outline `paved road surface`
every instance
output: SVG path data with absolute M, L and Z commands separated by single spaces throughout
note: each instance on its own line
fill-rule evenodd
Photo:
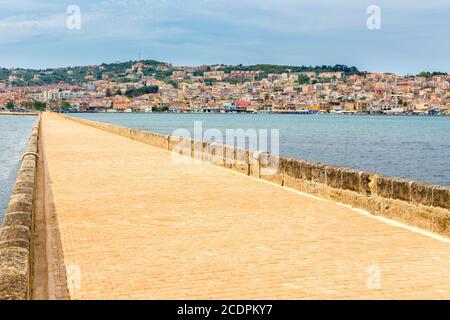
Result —
M 450 244 L 364 215 L 347 207 L 304 195 L 221 168 L 206 164 L 174 165 L 169 152 L 102 131 L 50 114 L 44 114 L 42 128 L 47 166 L 48 183 L 47 194 L 49 280 L 48 293 L 50 298 L 69 299 L 259 299 L 414 298 L 450 298 Z

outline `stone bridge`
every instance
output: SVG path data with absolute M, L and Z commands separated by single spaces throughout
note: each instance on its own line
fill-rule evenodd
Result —
M 231 155 L 233 162 L 208 163 L 207 143 L 200 143 L 202 153 L 198 160 L 183 164 L 174 164 L 172 150 L 177 139 L 116 126 L 66 118 L 55 114 L 45 113 L 42 118 L 40 136 L 40 159 L 38 165 L 32 259 L 30 298 L 43 299 L 419 299 L 450 299 L 449 189 L 290 159 L 279 159 L 279 167 L 275 175 L 263 176 L 263 170 L 273 159 L 262 160 L 246 151 L 220 149 L 224 155 Z M 194 150 L 197 142 L 190 142 L 183 150 Z

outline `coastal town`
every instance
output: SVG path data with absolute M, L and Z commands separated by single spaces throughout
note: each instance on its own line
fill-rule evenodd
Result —
M 429 115 L 450 115 L 450 75 L 438 72 L 403 76 L 390 73 L 362 72 L 355 68 L 339 65 L 331 67 L 288 67 L 267 65 L 245 66 L 208 65 L 200 66 L 173 66 L 169 64 L 150 60 L 124 62 L 85 67 L 74 67 L 40 70 L 16 69 L 0 69 L 0 112 L 16 112 L 48 110 L 60 112 L 115 112 L 232 113 L 343 114 Z

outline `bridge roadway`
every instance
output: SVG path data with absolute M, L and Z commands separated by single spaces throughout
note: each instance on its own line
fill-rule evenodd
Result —
M 177 165 L 172 162 L 170 152 L 77 123 L 54 114 L 43 114 L 42 133 L 45 168 L 46 259 L 48 263 L 47 297 L 51 299 L 345 299 L 383 299 L 450 298 L 450 244 L 444 239 L 416 232 L 411 228 L 375 218 L 348 207 L 299 193 L 222 168 L 206 164 Z

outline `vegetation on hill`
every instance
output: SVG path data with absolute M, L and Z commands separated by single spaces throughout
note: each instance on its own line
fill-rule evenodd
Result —
M 269 73 L 273 73 L 278 74 L 288 72 L 342 72 L 346 75 L 361 74 L 365 74 L 353 66 L 351 67 L 344 65 L 326 66 L 328 65 L 316 66 L 297 66 L 281 65 L 261 64 L 256 65 L 248 66 L 239 65 L 237 66 L 225 66 L 218 69 L 230 74 L 232 70 L 241 71 L 261 71 L 261 73 L 265 75 Z
M 90 66 L 80 66 L 60 68 L 52 68 L 39 70 L 18 68 L 14 69 L 0 68 L 0 82 L 10 81 L 9 84 L 15 86 L 28 86 L 45 85 L 63 83 L 75 85 L 79 85 L 91 81 L 106 79 L 106 80 L 119 83 L 139 82 L 144 76 L 150 76 L 163 81 L 176 87 L 178 82 L 172 81 L 173 70 L 177 70 L 169 64 L 152 60 L 144 60 L 142 61 L 133 61 L 119 62 Z M 228 74 L 234 71 L 261 71 L 257 80 L 264 78 L 270 73 L 280 74 L 287 72 L 314 72 L 318 73 L 325 72 L 343 72 L 345 77 L 351 75 L 362 75 L 366 74 L 354 66 L 338 65 L 331 66 L 327 65 L 317 66 L 298 66 L 263 64 L 246 66 L 242 65 L 221 65 L 209 66 L 207 70 L 214 70 L 223 71 Z M 448 73 L 440 72 L 423 72 L 417 75 L 428 78 L 439 75 L 445 75 Z M 308 76 L 300 76 L 299 81 L 300 84 L 309 82 Z M 247 80 L 241 79 L 227 79 L 226 81 L 232 83 L 244 82 Z M 203 76 L 204 71 L 194 71 L 193 76 Z M 127 95 L 134 95 L 136 92 L 131 91 Z M 210 80 L 207 84 L 211 84 Z
M 9 84 L 15 86 L 45 85 L 62 83 L 71 84 L 83 84 L 87 82 L 104 79 L 112 82 L 123 83 L 142 81 L 143 77 L 150 76 L 163 81 L 176 87 L 178 82 L 172 81 L 173 72 L 177 69 L 166 63 L 153 60 L 144 60 L 142 61 L 133 61 L 119 62 L 90 66 L 80 66 L 60 68 L 52 68 L 39 70 L 18 68 L 14 69 L 0 68 L 0 82 L 10 81 Z M 357 67 L 343 65 L 299 66 L 264 64 L 259 64 L 250 66 L 238 65 L 217 65 L 206 67 L 207 71 L 214 70 L 223 71 L 228 74 L 234 71 L 260 71 L 257 81 L 264 78 L 270 73 L 279 74 L 287 72 L 313 72 L 317 73 L 326 72 L 343 72 L 344 77 L 352 75 L 363 75 L 367 73 L 359 70 Z M 448 73 L 440 72 L 422 72 L 416 76 L 429 78 L 439 75 L 445 75 Z M 245 82 L 245 79 L 225 79 L 226 82 L 234 83 Z M 300 76 L 299 81 L 300 84 L 310 82 L 307 76 Z M 203 76 L 204 71 L 194 71 L 193 76 Z M 131 96 L 136 93 L 130 92 Z M 212 82 L 208 80 L 208 85 Z
M 16 69 L 10 69 L 0 68 L 0 81 L 5 81 L 11 76 L 15 76 L 11 84 L 15 86 L 23 86 L 42 85 L 57 84 L 63 82 L 67 84 L 81 84 L 88 81 L 106 79 L 117 82 L 129 82 L 139 80 L 140 77 L 149 75 L 158 76 L 162 73 L 162 77 L 167 76 L 167 71 L 164 67 L 168 64 L 152 60 L 139 61 L 145 66 L 140 73 L 136 70 L 132 70 L 133 64 L 138 63 L 135 61 L 120 62 L 90 66 L 82 66 L 59 68 L 52 68 L 39 70 L 18 68 Z
M 310 78 L 304 75 L 300 75 L 302 76 L 299 76 L 299 78 L 297 82 L 300 84 L 305 84 L 309 83 L 310 79 Z
M 0 81 L 4 81 L 8 79 L 9 75 L 9 70 L 5 68 L 0 68 Z
M 431 78 L 435 76 L 443 75 L 447 75 L 447 73 L 443 72 L 421 72 L 421 73 L 417 75 L 420 77 Z
M 159 87 L 157 86 L 143 86 L 145 87 L 129 89 L 125 93 L 125 95 L 131 98 L 131 97 L 135 97 L 147 94 L 151 94 L 158 93 L 159 89 Z

